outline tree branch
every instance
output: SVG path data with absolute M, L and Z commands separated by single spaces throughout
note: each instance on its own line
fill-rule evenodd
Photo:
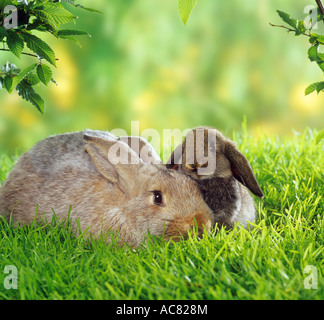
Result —
M 287 30 L 289 31 L 287 32 L 296 32 L 296 30 L 294 29 L 289 28 L 283 25 L 277 25 L 270 23 L 269 22 L 270 26 L 274 27 L 278 27 L 283 28 Z M 311 35 L 306 33 L 301 33 L 304 35 L 308 37 L 311 37 Z
M 29 53 L 23 52 L 20 54 L 25 55 L 37 58 L 39 59 L 40 58 L 36 55 Z M 1 48 L 0 47 L 0 51 L 4 51 L 11 52 L 9 49 Z M 56 58 L 55 60 L 60 60 Z
M 324 15 L 324 7 L 321 0 L 316 0 L 316 2 L 322 15 Z
M 30 56 L 38 58 L 37 56 L 33 54 L 27 53 L 22 52 L 21 54 Z M 0 50 L 1 51 L 5 51 L 10 52 L 10 50 L 8 49 L 3 48 L 1 49 Z

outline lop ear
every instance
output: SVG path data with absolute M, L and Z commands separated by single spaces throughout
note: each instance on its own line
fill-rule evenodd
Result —
M 179 164 L 182 164 L 182 151 L 185 150 L 185 140 L 184 142 L 176 147 L 172 153 L 166 164 L 166 167 L 170 169 L 177 170 L 178 170 L 179 166 Z
M 224 145 L 224 151 L 223 149 L 224 154 L 229 161 L 231 165 L 231 167 L 234 177 L 251 191 L 255 195 L 263 199 L 264 195 L 255 177 L 252 169 L 250 164 L 244 155 L 236 148 L 235 144 L 228 140 Z
M 139 170 L 143 164 L 143 162 L 133 150 L 126 144 L 122 142 L 113 140 L 106 140 L 101 138 L 90 136 L 85 134 L 83 137 L 85 144 L 84 149 L 88 154 L 99 172 L 110 182 L 116 185 L 125 193 L 132 194 L 136 189 L 135 182 Z

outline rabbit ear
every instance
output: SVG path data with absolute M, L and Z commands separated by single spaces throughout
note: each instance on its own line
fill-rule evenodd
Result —
M 236 147 L 233 142 L 227 141 L 224 146 L 224 154 L 230 162 L 232 171 L 235 178 L 245 186 L 255 195 L 261 198 L 265 197 L 255 177 L 252 169 L 249 162 L 246 158 Z
M 107 180 L 116 185 L 125 193 L 132 193 L 135 189 L 135 182 L 139 169 L 143 165 L 143 161 L 138 156 L 128 145 L 122 142 L 113 140 L 107 140 L 92 136 L 84 135 L 83 139 L 86 143 L 84 147 L 86 151 L 90 156 L 97 169 Z
M 166 167 L 170 169 L 177 170 L 178 170 L 179 164 L 183 163 L 182 162 L 182 150 L 185 150 L 184 141 L 183 143 L 177 146 L 172 153 L 166 164 Z

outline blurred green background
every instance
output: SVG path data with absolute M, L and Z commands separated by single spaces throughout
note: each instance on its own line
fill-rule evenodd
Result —
M 43 117 L 30 103 L 24 101 L 16 94 L 8 95 L 4 90 L 0 90 L 0 152 L 14 153 L 25 151 L 38 141 L 49 135 L 88 128 L 104 130 L 122 128 L 130 133 L 131 120 L 140 120 L 140 129 L 153 128 L 158 130 L 178 128 L 182 130 L 200 125 L 208 125 L 219 128 L 227 134 L 241 130 L 242 119 L 246 115 L 249 132 L 256 135 L 265 132 L 287 135 L 303 131 L 306 126 L 320 129 L 324 128 L 324 94 L 304 96 L 304 90 L 308 84 L 322 80 L 322 74 L 319 68 L 307 59 L 308 41 L 307 37 L 295 37 L 282 29 L 270 27 L 269 23 L 282 24 L 275 9 L 287 12 L 298 18 L 305 19 L 304 8 L 316 1 L 274 0 L 249 0 L 243 1 L 199 0 L 185 28 L 178 14 L 177 0 L 124 0 L 120 1 L 104 0 L 80 1 L 80 3 L 102 11 L 104 15 L 78 10 L 71 10 L 79 17 L 77 25 L 65 27 L 89 31 L 93 38 L 81 38 L 82 49 L 70 41 L 58 40 L 53 37 L 46 38 L 59 58 L 53 77 L 59 85 L 50 84 L 48 89 L 41 85 L 36 89 L 47 101 L 47 111 Z M 24 55 L 20 61 L 12 55 L 0 52 L 0 65 L 9 60 L 21 67 L 35 60 Z

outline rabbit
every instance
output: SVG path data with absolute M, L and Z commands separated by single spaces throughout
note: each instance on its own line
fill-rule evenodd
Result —
M 51 221 L 53 210 L 59 219 L 66 219 L 71 204 L 70 216 L 72 231 L 78 230 L 76 219 L 79 219 L 81 230 L 87 229 L 95 237 L 108 230 L 118 234 L 118 244 L 128 243 L 131 247 L 137 247 L 145 240 L 148 232 L 153 236 L 164 236 L 165 240 L 172 239 L 176 241 L 185 236 L 192 230 L 198 230 L 198 236 L 202 237 L 205 228 L 208 233 L 213 225 L 212 212 L 203 199 L 195 183 L 189 177 L 166 168 L 164 164 L 145 163 L 127 144 L 107 132 L 86 130 L 81 132 L 62 134 L 49 137 L 41 141 L 20 157 L 0 190 L 0 211 L 9 221 L 30 224 L 35 218 L 36 206 L 38 206 L 37 219 Z
M 264 195 L 255 177 L 252 169 L 246 157 L 239 151 L 234 143 L 225 137 L 222 133 L 215 129 L 206 127 L 198 127 L 188 132 L 182 144 L 176 147 L 167 162 L 166 166 L 190 177 L 196 182 L 201 193 L 204 199 L 213 212 L 214 222 L 220 229 L 223 225 L 228 229 L 233 228 L 235 223 L 240 223 L 245 228 L 252 227 L 248 222 L 255 223 L 256 213 L 253 199 L 248 190 L 258 197 L 263 198 Z

